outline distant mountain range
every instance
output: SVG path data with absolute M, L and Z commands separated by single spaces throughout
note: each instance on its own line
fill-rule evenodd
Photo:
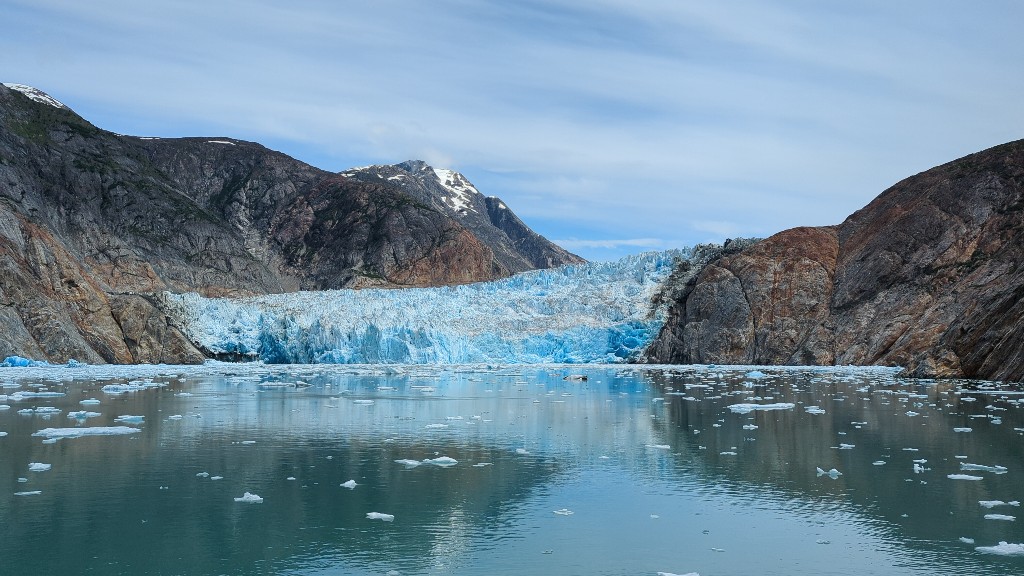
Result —
M 254 143 L 228 138 L 145 138 L 119 135 L 99 129 L 47 94 L 25 85 L 0 85 L 0 359 L 6 352 L 62 362 L 72 357 L 84 362 L 175 362 L 200 360 L 199 353 L 166 322 L 149 297 L 161 291 L 193 291 L 208 295 L 243 295 L 337 288 L 435 286 L 497 279 L 528 270 L 584 261 L 533 232 L 498 198 L 484 196 L 461 174 L 416 161 L 329 173 Z

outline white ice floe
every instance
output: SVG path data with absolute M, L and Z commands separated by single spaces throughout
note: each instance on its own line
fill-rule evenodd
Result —
M 566 508 L 565 508 L 553 511 L 554 514 L 558 515 L 567 516 L 572 515 L 575 513 L 573 511 Z
M 978 481 L 983 480 L 983 477 L 963 474 L 948 474 L 947 478 L 955 480 Z
M 684 574 L 679 574 L 668 572 L 661 572 L 657 572 L 657 576 L 701 576 L 696 572 L 692 572 Z
M 998 545 L 994 546 L 980 546 L 975 548 L 976 551 L 984 553 L 1009 556 L 1024 556 L 1024 544 L 1007 543 L 1006 541 L 1000 541 Z
M 223 476 L 213 476 L 209 478 L 211 481 L 215 481 L 223 479 Z
M 458 461 L 452 458 L 446 456 L 443 456 L 432 459 L 426 459 L 422 462 L 430 464 L 441 467 L 449 467 L 458 464 Z
M 394 515 L 376 512 L 369 512 L 365 515 L 367 519 L 376 520 L 381 520 L 385 522 L 392 522 L 394 519 Z
M 74 419 L 83 420 L 90 418 L 93 418 L 101 416 L 101 414 L 97 412 L 92 412 L 83 410 L 81 411 L 73 411 L 68 413 L 66 417 Z
M 819 467 L 816 467 L 816 475 L 819 477 L 827 475 L 834 480 L 843 475 L 841 472 L 834 468 L 829 469 L 831 470 L 826 471 Z
M 817 406 L 810 406 L 805 408 L 805 412 L 810 414 L 819 415 L 824 414 L 827 412 L 821 408 Z
M 755 430 L 759 428 L 759 426 L 752 424 L 746 424 L 741 427 L 745 430 Z
M 408 459 L 396 459 L 395 462 L 406 466 L 411 468 L 419 466 L 424 462 L 418 460 Z
M 481 462 L 471 465 L 474 467 L 483 467 L 490 466 L 493 464 L 489 462 Z
M 990 501 L 979 501 L 979 505 L 983 507 L 990 509 L 999 506 L 1012 506 L 1019 507 L 1021 502 L 1015 501 L 1005 502 L 1001 500 L 992 500 Z
M 961 462 L 960 467 L 961 471 L 982 471 L 991 472 L 997 474 L 1005 474 L 1008 470 L 1006 467 L 997 465 L 991 466 Z
M 664 450 L 668 450 L 671 448 L 670 445 L 664 444 L 647 444 L 646 447 L 651 449 Z
M 845 450 L 849 450 L 855 448 L 855 445 L 851 444 L 847 444 L 841 443 L 838 448 L 838 449 Z
M 442 429 L 447 428 L 450 426 L 446 424 L 435 423 L 433 424 L 429 424 L 424 427 L 427 429 Z
M 257 495 L 249 492 L 245 492 L 242 497 L 238 497 L 234 498 L 234 502 L 255 503 L 263 503 L 264 499 Z
M 959 541 L 966 544 L 975 544 L 975 540 L 973 538 L 961 537 L 960 536 Z
M 984 514 L 984 519 L 988 520 L 1011 521 L 1015 521 L 1015 516 L 1000 514 Z
M 32 472 L 41 472 L 50 470 L 52 468 L 52 464 L 46 463 L 33 462 L 29 464 L 28 469 Z
M 91 398 L 89 399 L 82 400 L 78 403 L 81 405 L 97 405 L 101 403 L 101 401 L 97 399 Z
M 94 427 L 72 428 L 48 428 L 40 430 L 31 435 L 50 439 L 63 438 L 74 438 L 84 436 L 124 435 L 137 433 L 141 431 L 140 429 L 126 426 L 114 426 L 110 427 Z
M 880 460 L 878 461 L 874 461 L 872 464 L 876 466 L 886 465 L 885 464 L 887 463 L 884 461 Z
M 753 379 L 762 379 L 766 377 L 766 374 L 758 370 L 754 370 L 746 373 L 745 377 Z
M 735 413 L 744 414 L 757 410 L 767 411 L 772 410 L 785 410 L 795 408 L 795 403 L 789 403 L 757 404 L 745 403 L 744 403 L 727 406 L 729 410 Z
M 955 427 L 954 426 L 953 431 L 959 433 L 967 433 L 972 432 L 972 428 L 968 427 Z
M 34 490 L 36 491 L 31 491 L 15 492 L 14 495 L 17 496 L 26 496 L 37 495 L 41 494 L 41 490 Z
M 207 472 L 201 472 L 196 474 L 196 478 L 197 477 L 207 478 L 211 475 Z
M 515 451 L 516 454 L 521 455 L 526 455 L 530 454 L 530 452 L 523 448 L 517 448 Z
M 4 437 L 8 435 L 9 434 L 5 431 L 0 431 L 0 437 Z
M 363 405 L 370 405 L 374 404 L 374 400 L 368 399 L 356 399 L 352 401 L 354 404 Z
M 351 490 L 354 489 L 357 485 L 356 481 L 353 479 L 350 480 L 345 482 L 340 485 L 340 486 Z
M 123 415 L 115 418 L 115 421 L 128 424 L 143 424 L 145 417 L 140 415 Z

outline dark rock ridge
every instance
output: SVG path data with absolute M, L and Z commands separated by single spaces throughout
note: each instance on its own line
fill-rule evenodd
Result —
M 484 197 L 460 174 L 415 162 L 336 173 L 323 171 L 257 144 L 228 138 L 187 138 L 165 139 L 129 137 L 100 130 L 43 92 L 22 86 L 0 84 L 0 358 L 11 353 L 59 362 L 72 358 L 86 362 L 197 362 L 204 357 L 162 316 L 152 295 L 165 291 L 195 291 L 207 295 L 246 295 L 310 289 L 446 285 L 494 279 L 530 269 L 583 261 L 529 230 L 499 199 Z
M 709 263 L 675 295 L 667 323 L 648 352 L 649 361 L 667 363 L 869 365 L 896 365 L 920 377 L 964 377 L 1018 381 L 1024 378 L 1024 180 L 1024 141 L 1016 141 L 962 158 L 901 181 L 838 226 L 790 229 Z

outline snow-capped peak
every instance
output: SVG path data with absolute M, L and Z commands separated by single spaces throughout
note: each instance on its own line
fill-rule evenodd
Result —
M 445 199 L 458 213 L 465 210 L 476 211 L 471 202 L 471 198 L 475 195 L 479 196 L 480 192 L 461 174 L 452 170 L 435 168 L 431 167 L 441 185 L 447 190 L 453 194 L 453 196 Z
M 56 99 L 42 91 L 36 88 L 26 85 L 14 83 L 4 83 L 4 86 L 22 93 L 34 101 L 49 105 L 58 108 L 67 109 L 69 108 Z

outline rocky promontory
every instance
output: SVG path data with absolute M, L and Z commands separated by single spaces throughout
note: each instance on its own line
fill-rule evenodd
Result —
M 837 226 L 790 229 L 708 263 L 674 298 L 665 327 L 647 353 L 651 362 L 673 363 L 844 365 L 889 365 L 906 367 L 908 374 L 924 377 L 965 377 L 1004 380 L 1024 380 L 1024 182 L 1024 141 L 1015 141 L 956 160 L 899 182 Z

